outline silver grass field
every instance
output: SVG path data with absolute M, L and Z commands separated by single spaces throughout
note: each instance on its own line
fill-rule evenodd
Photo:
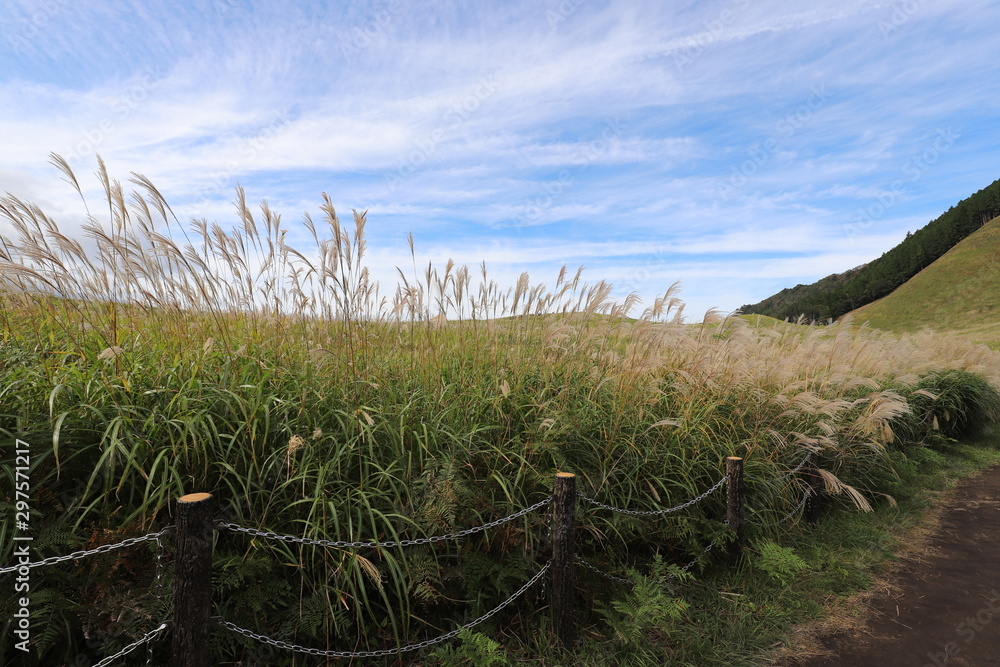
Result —
M 668 508 L 701 493 L 721 477 L 725 456 L 744 456 L 751 504 L 777 518 L 794 509 L 805 490 L 802 477 L 783 477 L 810 451 L 817 455 L 826 491 L 848 511 L 867 511 L 895 502 L 881 481 L 893 474 L 893 453 L 935 446 L 999 419 L 1000 352 L 930 332 L 894 336 L 847 321 L 827 326 L 708 314 L 703 324 L 685 324 L 676 285 L 650 304 L 611 299 L 612 286 L 563 269 L 554 285 L 534 284 L 525 273 L 512 287 L 495 283 L 484 266 L 402 266 L 390 291 L 374 282 L 365 263 L 365 213 L 344 224 L 325 194 L 320 203 L 321 219 L 295 222 L 313 241 L 304 248 L 285 244 L 289 225 L 265 203 L 251 207 L 241 189 L 235 195 L 236 224 L 228 229 L 204 220 L 178 221 L 155 185 L 139 174 L 122 185 L 100 164 L 101 202 L 88 201 L 68 163 L 53 156 L 65 180 L 79 192 L 86 220 L 81 237 L 70 237 L 37 206 L 7 194 L 0 203 L 4 234 L 0 242 L 0 425 L 6 442 L 18 438 L 32 444 L 38 558 L 115 541 L 169 525 L 171 502 L 187 492 L 213 492 L 230 520 L 249 527 L 330 540 L 392 539 L 449 533 L 502 517 L 548 497 L 555 471 L 576 472 L 580 491 L 608 504 L 640 510 Z M 548 518 L 540 511 L 468 539 L 396 550 L 320 549 L 223 533 L 216 547 L 216 614 L 261 633 L 323 649 L 380 650 L 431 637 L 476 617 L 519 588 L 547 560 Z M 141 547 L 78 563 L 75 573 L 38 570 L 37 654 L 65 661 L 85 650 L 82 636 L 101 636 L 109 650 L 133 641 L 170 614 L 169 595 L 156 595 L 153 550 Z M 721 493 L 677 517 L 648 521 L 582 507 L 578 540 L 582 556 L 613 569 L 644 566 L 658 555 L 669 562 L 687 561 L 711 540 L 725 538 Z M 502 642 L 508 633 L 534 637 L 526 647 L 543 653 L 552 643 L 540 588 L 484 633 Z M 246 661 L 257 647 L 218 631 L 218 654 Z M 11 560 L 10 524 L 0 523 L 3 563 Z

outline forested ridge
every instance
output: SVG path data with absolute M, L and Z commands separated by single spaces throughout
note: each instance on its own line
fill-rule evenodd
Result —
M 886 296 L 1000 213 L 1000 179 L 950 208 L 940 216 L 915 232 L 909 233 L 901 243 L 871 262 L 839 274 L 828 276 L 810 285 L 799 285 L 784 290 L 755 304 L 741 306 L 740 311 L 745 314 L 760 314 L 782 319 L 796 319 L 803 315 L 808 320 L 822 321 L 839 318 L 848 312 Z

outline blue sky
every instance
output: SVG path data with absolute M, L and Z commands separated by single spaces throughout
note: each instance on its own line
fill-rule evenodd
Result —
M 109 3 L 86 0 L 7 0 L 0 9 L 0 190 L 34 201 L 70 232 L 84 220 L 80 201 L 47 160 L 51 151 L 67 157 L 86 189 L 99 199 L 95 154 L 101 154 L 112 175 L 124 181 L 133 170 L 151 178 L 179 214 L 235 225 L 233 197 L 238 182 L 251 202 L 266 199 L 288 225 L 293 246 L 304 211 L 320 218 L 321 193 L 327 191 L 344 220 L 352 209 L 368 210 L 369 266 L 385 294 L 394 291 L 396 266 L 412 266 L 406 234 L 414 234 L 418 263 L 486 265 L 493 279 L 512 287 L 523 270 L 536 282 L 554 283 L 561 266 L 585 266 L 584 279 L 612 281 L 617 299 L 635 291 L 646 305 L 679 280 L 688 319 L 697 321 L 710 306 L 727 312 L 781 290 L 871 261 L 958 201 L 1000 178 L 1000 40 L 1000 3 L 971 0 L 788 3 L 759 0 L 664 2 L 577 0 L 475 3 L 386 1 L 342 3 L 223 0 Z

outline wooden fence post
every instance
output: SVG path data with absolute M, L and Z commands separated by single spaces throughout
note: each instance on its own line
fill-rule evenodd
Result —
M 727 520 L 729 529 L 735 532 L 736 538 L 729 544 L 729 554 L 731 563 L 735 564 L 741 556 L 744 542 L 743 476 L 743 458 L 732 456 L 726 458 L 727 490 Z
M 575 474 L 570 473 L 556 473 L 553 494 L 552 543 L 553 548 L 552 563 L 552 607 L 554 631 L 566 650 L 572 650 L 575 638 L 574 607 L 575 589 L 574 562 L 575 558 L 574 549 L 576 502 Z
M 805 469 L 811 474 L 809 481 L 810 494 L 807 500 L 804 514 L 807 522 L 811 524 L 818 523 L 822 505 L 822 496 L 824 487 L 824 483 L 817 470 L 818 466 L 815 455 L 810 455 L 810 462 L 811 466 Z
M 209 621 L 212 600 L 211 579 L 213 543 L 213 526 L 214 504 L 212 495 L 207 493 L 193 493 L 178 498 L 176 509 L 174 607 L 173 618 L 171 667 L 209 667 L 211 658 Z

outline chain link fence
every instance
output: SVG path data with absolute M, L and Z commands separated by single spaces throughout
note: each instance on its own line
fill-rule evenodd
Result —
M 609 580 L 624 584 L 631 588 L 634 587 L 634 581 L 617 576 L 603 570 L 587 562 L 578 555 L 574 558 L 576 563 L 593 572 Z M 682 572 L 687 572 L 695 565 L 718 544 L 720 540 L 716 539 L 707 545 L 702 552 L 689 562 L 679 568 Z M 676 579 L 677 575 L 669 571 L 666 576 L 670 579 Z
M 306 538 L 242 526 L 236 523 L 217 520 L 211 524 L 218 530 L 226 530 L 274 541 L 339 549 L 388 548 L 401 548 L 458 539 L 494 528 L 541 509 L 553 502 L 553 495 L 505 517 L 473 527 L 446 534 L 427 537 L 384 541 L 375 540 L 345 541 Z M 275 639 L 239 626 L 221 617 L 210 617 L 218 625 L 250 639 L 273 647 L 321 657 L 348 658 L 382 657 L 424 649 L 454 638 L 464 630 L 477 626 L 500 612 L 540 581 L 554 563 L 550 560 L 511 596 L 482 616 L 440 636 L 398 648 L 355 652 L 321 650 Z M 88 557 L 151 541 L 157 543 L 155 593 L 158 600 L 162 598 L 164 586 L 162 538 L 175 531 L 175 526 L 168 526 L 160 531 L 87 550 L 2 568 L 0 574 L 30 569 Z M 704 492 L 679 505 L 661 510 L 630 510 L 603 503 L 583 494 L 577 494 L 578 499 L 597 507 L 625 515 L 643 517 L 661 516 L 682 511 L 703 501 L 729 481 L 731 475 L 727 474 Z M 101 660 L 95 667 L 103 667 L 128 654 L 143 644 L 147 644 L 147 664 L 153 664 L 152 642 L 175 623 L 169 619 L 116 653 Z M 603 571 L 575 554 L 573 562 L 608 579 L 632 587 L 634 581 Z M 811 495 L 807 492 L 798 505 L 773 525 L 780 525 L 791 521 L 802 509 Z M 679 569 L 688 571 L 715 547 L 721 537 L 717 538 L 692 560 Z M 782 475 L 782 479 L 790 478 L 804 468 L 812 458 L 810 453 L 796 467 Z M 764 525 L 751 519 L 751 524 Z
M 244 533 L 265 539 L 307 545 L 336 548 L 385 548 L 406 547 L 462 538 L 509 522 L 543 507 L 551 502 L 551 496 L 529 507 L 503 518 L 475 527 L 448 534 L 429 537 L 391 541 L 360 541 L 356 542 L 338 541 L 305 538 L 244 527 L 238 524 L 229 522 L 217 522 L 217 527 L 236 532 Z
M 91 550 L 73 552 L 67 555 L 51 557 L 38 561 L 8 567 L 0 568 L 0 574 L 18 571 L 22 569 L 29 569 L 87 557 L 152 540 L 158 540 L 171 529 L 166 527 L 164 530 L 139 537 L 129 538 L 119 543 L 100 546 Z
M 146 664 L 152 664 L 152 658 L 151 649 L 153 640 L 162 632 L 169 627 L 169 623 L 164 622 L 141 638 L 112 655 L 106 657 L 94 665 L 94 667 L 105 667 L 111 664 L 120 657 L 123 657 L 144 643 L 150 647 L 150 653 Z
M 688 501 L 677 506 L 661 510 L 631 510 L 620 508 L 606 504 L 600 502 L 583 494 L 579 494 L 580 499 L 585 501 L 593 505 L 618 513 L 633 516 L 650 516 L 663 515 L 683 510 L 700 502 L 717 490 L 728 480 L 728 475 L 725 475 L 713 486 L 698 496 Z
M 0 574 L 31 569 L 63 562 L 81 559 L 149 541 L 157 541 L 157 587 L 162 586 L 162 553 L 163 549 L 161 538 L 173 531 L 173 527 L 169 526 L 156 533 L 152 533 L 133 538 L 129 538 L 118 543 L 104 545 L 90 550 L 78 551 L 69 554 L 47 558 L 39 561 L 30 562 L 4 568 L 0 568 Z M 128 654 L 143 644 L 147 644 L 147 665 L 153 664 L 152 646 L 154 639 L 170 625 L 165 621 L 141 638 L 112 655 L 106 657 L 97 663 L 93 667 L 105 667 L 119 658 Z
M 543 566 L 534 576 L 506 600 L 482 616 L 451 631 L 435 638 L 398 648 L 369 651 L 346 652 L 342 651 L 331 651 L 305 647 L 275 639 L 246 629 L 219 617 L 212 617 L 219 625 L 253 640 L 279 648 L 316 656 L 340 658 L 357 658 L 390 656 L 426 648 L 443 642 L 458 636 L 463 630 L 472 628 L 487 620 L 508 606 L 541 579 L 551 566 L 551 561 Z
M 797 516 L 807 503 L 812 494 L 811 490 L 807 490 L 803 495 L 801 499 L 795 507 L 780 519 L 769 525 L 778 526 L 791 522 Z M 785 480 L 791 479 L 811 462 L 815 455 L 809 451 L 795 467 L 781 475 L 778 479 Z M 761 528 L 765 528 L 770 524 L 747 517 L 746 519 L 748 523 Z M 763 514 L 762 510 L 751 510 L 756 514 Z

